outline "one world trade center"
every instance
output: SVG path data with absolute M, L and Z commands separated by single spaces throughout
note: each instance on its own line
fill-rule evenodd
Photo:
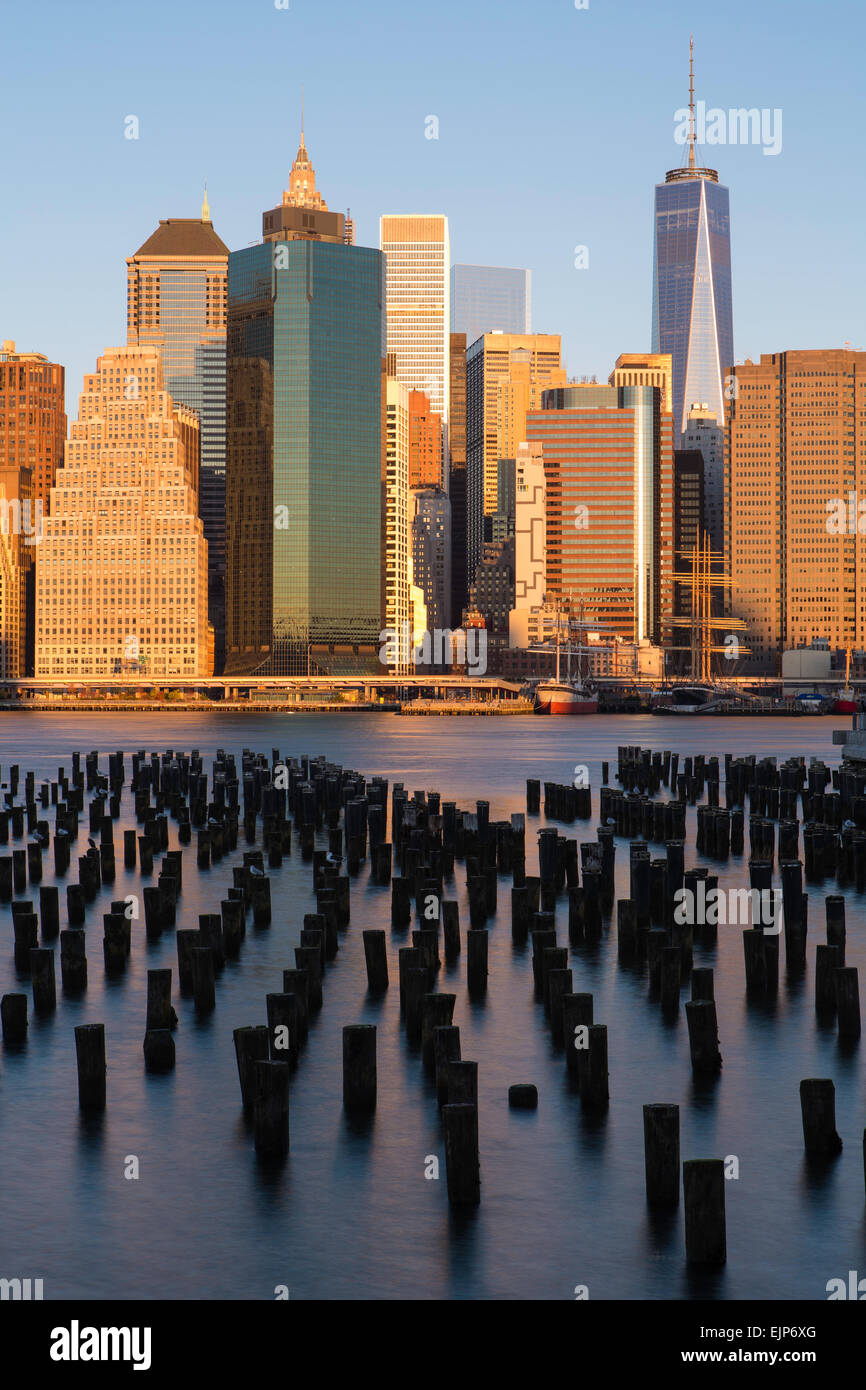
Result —
M 685 430 L 689 408 L 698 402 L 714 414 L 720 426 L 725 424 L 725 376 L 733 365 L 729 190 L 719 184 L 717 171 L 696 165 L 693 70 L 690 62 L 690 114 L 687 164 L 667 172 L 664 183 L 655 187 L 652 352 L 672 355 L 675 439 Z

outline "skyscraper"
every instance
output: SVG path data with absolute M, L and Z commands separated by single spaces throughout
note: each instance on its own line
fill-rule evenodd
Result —
M 451 575 L 451 519 L 449 498 L 441 488 L 419 488 L 411 493 L 413 581 L 423 592 L 429 630 L 445 631 L 449 626 Z
M 451 272 L 451 331 L 465 334 L 468 346 L 485 333 L 499 331 L 504 333 L 527 334 L 531 333 L 531 272 L 526 269 L 471 265 L 453 265 Z
M 688 451 L 699 450 L 703 460 L 703 527 L 709 533 L 711 549 L 721 555 L 724 549 L 724 431 L 705 403 L 693 403 L 688 410 L 686 428 L 681 440 L 682 449 Z
M 221 671 L 224 658 L 225 593 L 225 361 L 228 249 L 214 230 L 206 195 L 199 219 L 161 219 L 157 229 L 127 261 L 127 343 L 133 346 L 155 345 L 160 350 L 165 388 L 174 401 L 197 410 L 200 419 L 201 475 L 199 505 L 208 547 L 209 613 L 215 634 L 215 665 Z
M 159 349 L 149 346 L 109 349 L 98 359 L 96 373 L 85 376 L 78 421 L 72 424 L 64 462 L 52 492 L 38 557 L 36 617 L 36 676 L 97 677 L 136 671 L 154 677 L 205 676 L 212 673 L 213 648 L 207 613 L 207 547 L 198 511 L 199 419 L 184 405 L 175 405 L 165 391 Z
M 661 642 L 664 616 L 672 612 L 673 528 L 673 433 L 664 384 L 616 384 L 622 371 L 634 370 L 633 359 L 619 358 L 608 385 L 571 385 L 544 392 L 543 408 L 527 415 L 527 441 L 541 445 L 547 489 L 546 536 L 547 581 L 552 594 L 584 601 L 587 618 L 606 625 L 627 642 Z
M 468 581 L 473 581 L 484 541 L 483 516 L 498 511 L 499 487 L 498 460 L 515 458 L 519 444 L 525 441 L 527 412 L 539 409 L 544 389 L 566 384 L 566 372 L 561 366 L 561 340 L 559 335 L 535 334 L 507 334 L 495 332 L 483 335 L 467 350 L 467 445 Z
M 33 564 L 36 546 L 42 538 L 44 517 L 41 499 L 31 500 L 32 470 L 23 465 L 0 465 L 0 678 L 32 675 L 33 652 L 32 647 L 35 589 Z
M 449 411 L 449 356 L 450 334 L 449 275 L 450 258 L 448 220 L 441 215 L 383 215 L 380 220 L 380 246 L 386 262 L 386 318 L 387 352 L 395 357 L 397 378 L 412 390 L 424 392 L 441 421 L 444 441 Z M 447 488 L 447 474 L 444 468 L 438 484 Z
M 452 582 L 451 605 L 451 624 L 456 627 L 462 622 L 462 613 L 468 601 L 467 546 L 466 405 L 466 334 L 451 333 L 450 338 L 450 387 L 448 437 L 449 469 L 448 489 L 451 506 Z
M 302 170 L 311 206 L 285 201 L 263 216 L 263 243 L 230 254 L 228 272 L 227 422 L 227 672 L 283 675 L 377 669 L 381 623 L 382 437 L 382 325 L 384 265 L 380 251 L 345 243 L 343 229 L 324 235 L 318 219 L 342 215 L 323 212 L 303 138 L 292 173 Z
M 824 638 L 832 648 L 866 647 L 866 563 L 864 557 L 866 478 L 866 438 L 860 424 L 866 416 L 866 352 L 838 349 L 762 354 L 759 364 L 749 361 L 734 368 L 736 383 L 727 424 L 726 475 L 726 566 L 731 574 L 731 611 L 746 622 L 752 667 L 775 673 L 781 652 Z
M 696 166 L 693 67 L 690 60 L 690 127 L 687 164 L 666 173 L 665 183 L 655 188 L 652 352 L 671 354 L 673 361 L 673 411 L 676 442 L 686 427 L 687 406 L 696 401 L 705 402 L 720 424 L 725 420 L 725 377 L 734 363 L 731 282 L 729 189 L 719 184 L 717 170 Z
M 47 513 L 51 489 L 58 469 L 62 464 L 67 425 L 65 410 L 65 371 L 63 366 L 49 361 L 43 354 L 32 352 L 17 352 L 14 340 L 4 340 L 0 346 L 0 468 L 26 468 L 32 471 L 31 505 L 41 501 L 43 512 Z
M 396 675 L 412 672 L 411 651 L 412 615 L 411 585 L 412 507 L 409 486 L 409 436 L 410 426 L 409 393 L 406 387 L 391 376 L 385 376 L 385 424 L 384 439 L 385 463 L 382 582 L 383 590 L 383 626 L 397 658 L 389 664 Z M 408 623 L 409 645 L 402 641 Z
M 443 440 L 441 420 L 432 410 L 427 395 L 411 389 L 408 393 L 409 419 L 409 487 L 416 488 L 441 486 L 443 473 L 442 466 Z

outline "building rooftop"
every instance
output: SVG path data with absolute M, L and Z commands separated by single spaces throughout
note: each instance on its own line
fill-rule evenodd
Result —
M 216 257 L 229 255 L 228 248 L 215 231 L 210 221 L 199 219 L 161 219 L 157 229 L 136 252 L 134 256 L 175 256 Z

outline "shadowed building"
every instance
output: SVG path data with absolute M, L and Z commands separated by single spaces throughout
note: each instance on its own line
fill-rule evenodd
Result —
M 303 198 L 305 178 L 314 225 L 303 228 L 304 204 L 285 201 L 263 217 L 264 243 L 230 254 L 228 274 L 227 407 L 227 672 L 282 675 L 382 670 L 378 658 L 382 613 L 382 354 L 383 258 L 378 250 L 346 244 L 341 226 L 333 235 L 320 234 L 321 195 L 311 190 L 311 171 L 303 137 L 293 171 L 301 170 L 294 197 Z M 280 228 L 267 222 L 278 215 L 285 220 Z
M 174 401 L 196 410 L 200 421 L 201 475 L 199 505 L 208 547 L 209 613 L 215 636 L 215 666 L 221 672 L 224 659 L 225 599 L 225 360 L 228 249 L 214 229 L 206 196 L 199 219 L 166 219 L 127 262 L 127 343 L 132 346 L 156 345 L 162 358 L 164 387 Z
M 450 392 L 448 429 L 449 449 L 449 477 L 448 488 L 451 507 L 452 546 L 451 624 L 459 624 L 468 599 L 467 508 L 466 435 L 466 334 L 452 333 L 450 337 Z

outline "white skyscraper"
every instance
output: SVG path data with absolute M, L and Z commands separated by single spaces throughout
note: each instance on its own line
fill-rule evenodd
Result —
M 450 256 L 448 222 L 444 215 L 383 215 L 380 220 L 380 248 L 386 259 L 386 352 L 395 359 L 397 379 L 409 389 L 425 392 L 443 424 L 443 458 L 447 459 L 447 429 L 449 398 L 450 283 Z M 447 488 L 447 464 L 443 469 L 442 487 Z

